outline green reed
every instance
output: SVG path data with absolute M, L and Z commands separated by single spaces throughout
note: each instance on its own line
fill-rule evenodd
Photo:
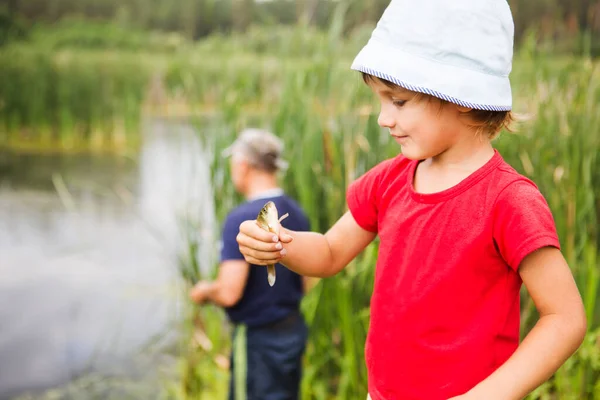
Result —
M 0 50 L 0 144 L 22 147 L 71 149 L 86 148 L 94 150 L 107 148 L 120 149 L 133 146 L 137 143 L 141 110 L 148 82 L 149 71 L 148 64 L 137 57 L 117 53 L 105 52 L 98 53 L 67 50 L 55 53 L 39 48 L 10 47 Z

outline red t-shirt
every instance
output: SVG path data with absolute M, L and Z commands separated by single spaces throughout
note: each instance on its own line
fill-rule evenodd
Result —
M 524 257 L 533 251 L 545 246 L 560 247 L 554 221 L 546 201 L 533 182 L 520 175 L 496 151 L 494 157 L 478 170 L 452 188 L 434 194 L 420 194 L 414 191 L 413 179 L 417 163 L 401 155 L 379 164 L 350 185 L 347 195 L 348 206 L 357 223 L 366 230 L 378 233 L 380 242 L 371 307 L 370 327 L 365 350 L 369 382 L 369 392 L 373 400 L 443 400 L 464 393 L 483 380 L 508 359 L 519 344 L 520 306 L 519 292 L 522 282 L 517 270 Z

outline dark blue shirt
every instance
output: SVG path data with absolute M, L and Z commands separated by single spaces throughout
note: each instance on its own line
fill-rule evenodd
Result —
M 297 311 L 303 294 L 303 282 L 301 276 L 289 270 L 280 264 L 276 264 L 276 281 L 273 287 L 269 286 L 267 279 L 267 269 L 263 266 L 258 267 L 251 264 L 246 286 L 239 302 L 232 307 L 225 309 L 230 320 L 235 323 L 243 323 L 250 327 L 257 327 L 281 320 L 293 311 Z M 275 197 L 261 198 L 245 202 L 230 212 L 224 224 L 222 238 L 221 261 L 232 260 L 244 260 L 235 237 L 239 234 L 239 225 L 246 220 L 256 219 L 262 207 L 269 201 L 274 201 L 280 216 L 289 213 L 288 217 L 281 222 L 282 227 L 296 231 L 308 231 L 310 227 L 308 219 L 303 211 L 295 201 L 285 195 L 280 195 Z

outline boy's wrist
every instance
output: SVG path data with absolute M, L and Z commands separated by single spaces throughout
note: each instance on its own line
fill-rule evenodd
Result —
M 494 384 L 488 380 L 484 380 L 479 384 L 466 393 L 465 392 L 464 398 L 460 397 L 461 400 L 510 400 L 517 399 L 514 393 L 510 393 L 509 387 L 503 387 L 497 384 Z

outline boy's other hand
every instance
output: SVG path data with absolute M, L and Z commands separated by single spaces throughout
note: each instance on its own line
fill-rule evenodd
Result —
M 283 249 L 283 244 L 291 242 L 293 238 L 287 232 L 284 228 L 280 227 L 280 232 L 279 237 L 275 234 L 268 232 L 260 227 L 255 220 L 248 220 L 240 223 L 240 230 L 236 238 L 240 251 L 248 263 L 258 265 L 277 264 L 285 255 L 285 249 Z

